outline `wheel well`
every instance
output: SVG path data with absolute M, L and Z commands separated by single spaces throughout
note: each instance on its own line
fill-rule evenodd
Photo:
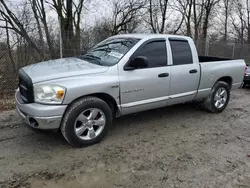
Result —
M 119 111 L 118 108 L 117 104 L 114 98 L 111 96 L 107 94 L 103 93 L 94 93 L 96 94 L 91 94 L 86 96 L 93 96 L 101 99 L 107 103 L 110 107 L 112 111 L 114 116 L 115 116 L 118 111 Z
M 108 94 L 102 93 L 93 93 L 95 94 L 91 94 L 83 96 L 82 96 L 78 98 L 73 101 L 71 102 L 73 102 L 81 98 L 87 97 L 90 96 L 96 97 L 101 99 L 107 103 L 110 107 L 115 118 L 116 115 L 119 115 L 119 109 L 117 104 L 114 98 Z
M 71 102 L 71 104 L 78 100 L 83 98 L 86 97 L 93 96 L 91 97 L 96 97 L 104 101 L 108 104 L 112 111 L 114 117 L 119 116 L 120 112 L 120 111 L 116 102 L 114 98 L 108 94 L 104 93 L 95 93 L 93 94 L 85 95 L 78 98 L 77 98 Z
M 231 90 L 233 80 L 232 79 L 231 77 L 227 76 L 221 78 L 217 81 L 222 81 L 228 84 Z

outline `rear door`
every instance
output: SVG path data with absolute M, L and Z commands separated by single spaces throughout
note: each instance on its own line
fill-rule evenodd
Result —
M 193 57 L 193 54 L 190 45 L 188 40 L 180 38 L 169 38 L 170 48 L 171 46 L 172 61 L 171 72 L 170 93 L 169 95 L 170 99 L 169 104 L 173 104 L 185 102 L 189 101 L 194 99 L 196 95 L 199 83 L 200 75 L 200 67 L 198 62 L 194 62 L 195 57 Z

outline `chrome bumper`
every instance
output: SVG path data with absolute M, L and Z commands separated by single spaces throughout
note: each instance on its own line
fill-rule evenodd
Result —
M 68 105 L 45 105 L 34 103 L 25 104 L 21 98 L 20 95 L 19 91 L 17 91 L 15 96 L 17 111 L 19 115 L 24 122 L 30 126 L 34 128 L 46 130 L 53 129 L 58 129 L 60 126 L 62 117 L 67 106 Z

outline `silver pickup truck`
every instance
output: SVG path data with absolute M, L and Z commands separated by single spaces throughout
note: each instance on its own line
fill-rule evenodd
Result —
M 213 57 L 199 57 L 193 40 L 189 37 L 168 35 L 151 34 L 147 35 L 141 34 L 130 34 L 128 35 L 119 35 L 108 38 L 95 46 L 85 54 L 75 57 L 47 61 L 22 68 L 19 73 L 19 88 L 16 93 L 16 102 L 17 110 L 22 119 L 30 126 L 37 129 L 60 129 L 66 140 L 73 146 L 79 146 L 90 145 L 101 141 L 108 131 L 114 117 L 156 108 L 192 101 L 199 101 L 205 109 L 213 113 L 223 112 L 229 101 L 231 89 L 239 88 L 242 83 L 246 66 L 244 60 L 231 60 Z

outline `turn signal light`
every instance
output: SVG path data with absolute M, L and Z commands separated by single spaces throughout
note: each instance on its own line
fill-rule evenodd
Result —
M 58 92 L 57 90 L 57 97 L 58 99 L 62 99 L 64 95 L 64 91 L 63 90 L 59 90 Z

